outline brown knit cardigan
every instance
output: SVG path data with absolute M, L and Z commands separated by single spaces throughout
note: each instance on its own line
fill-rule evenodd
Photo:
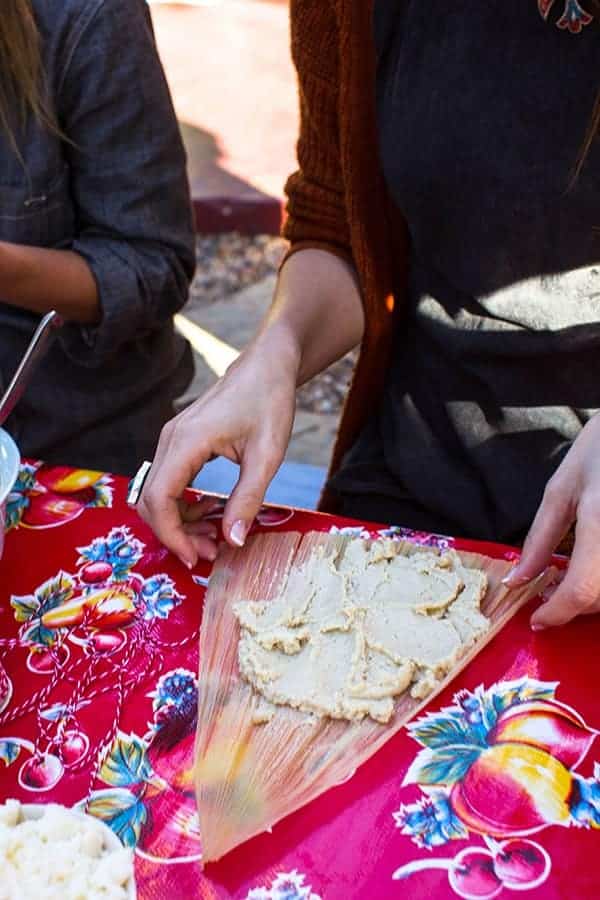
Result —
M 288 256 L 304 248 L 323 248 L 352 261 L 357 271 L 365 310 L 366 328 L 361 351 L 343 413 L 330 471 L 336 471 L 343 455 L 356 438 L 382 388 L 388 363 L 395 316 L 398 310 L 398 297 L 394 297 L 393 285 L 401 284 L 407 267 L 407 246 L 406 227 L 388 200 L 378 157 L 375 98 L 375 55 L 372 28 L 373 0 L 291 0 L 292 56 L 298 72 L 301 124 L 297 150 L 299 169 L 287 181 L 288 215 L 283 234 L 292 242 Z M 334 512 L 335 498 L 325 490 L 320 507 Z

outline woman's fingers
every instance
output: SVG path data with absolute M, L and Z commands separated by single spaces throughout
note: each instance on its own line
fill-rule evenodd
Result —
M 218 531 L 216 526 L 213 522 L 202 520 L 198 520 L 200 521 L 184 522 L 183 527 L 185 532 L 190 535 L 202 535 L 214 541 L 216 539 Z
M 178 506 L 181 517 L 184 522 L 193 522 L 201 520 L 216 510 L 222 508 L 222 501 L 213 497 L 200 495 L 196 501 L 192 502 L 181 500 L 178 501 Z
M 156 484 L 146 486 L 138 503 L 137 508 L 140 515 L 151 526 L 159 540 L 172 552 L 177 556 L 188 569 L 192 569 L 198 560 L 198 551 L 192 538 L 185 530 L 180 515 L 177 502 L 177 482 L 168 485 L 167 489 L 163 494 L 161 478 Z
M 215 537 L 203 527 L 190 527 L 216 508 L 222 508 L 222 502 L 202 498 L 197 502 L 183 502 L 184 491 L 203 465 L 216 456 L 224 456 L 242 466 L 239 481 L 224 510 L 222 527 L 225 538 L 233 545 L 242 546 L 262 502 L 267 487 L 282 460 L 291 432 L 295 406 L 296 369 L 289 364 L 278 369 L 265 364 L 263 356 L 252 346 L 209 392 L 166 426 L 162 431 L 156 454 L 138 504 L 140 513 L 166 547 L 178 555 L 187 566 L 193 566 L 199 555 L 211 559 L 215 556 Z
M 194 567 L 200 554 L 206 558 L 215 558 L 206 539 L 200 540 L 186 532 L 180 509 L 180 500 L 187 486 L 212 454 L 209 444 L 196 442 L 188 435 L 185 421 L 181 416 L 166 425 L 161 434 L 156 455 L 144 486 L 137 508 L 142 518 L 150 524 L 159 540 L 170 550 L 190 569 Z
M 199 558 L 205 559 L 211 561 L 215 560 L 217 553 L 217 546 L 216 542 L 217 532 L 217 528 L 214 523 L 202 520 L 183 523 L 183 529 L 193 545 Z
M 546 602 L 536 610 L 531 620 L 531 626 L 535 631 L 568 622 L 576 616 L 600 611 L 600 567 L 597 562 L 600 545 L 600 504 L 587 499 L 578 508 L 574 549 L 567 573 L 562 581 Z
M 241 462 L 239 479 L 225 508 L 223 519 L 223 534 L 228 542 L 236 546 L 243 546 L 251 526 L 263 502 L 268 485 L 277 471 L 283 459 L 283 452 L 277 452 L 272 446 L 260 448 L 259 444 L 248 444 Z
M 549 564 L 553 553 L 573 522 L 575 514 L 572 499 L 572 491 L 567 480 L 557 475 L 547 485 L 544 496 L 524 544 L 520 561 L 504 581 L 510 587 L 517 587 L 528 583 L 540 574 Z
M 193 534 L 188 534 L 189 539 L 194 548 L 198 559 L 203 559 L 212 562 L 216 559 L 217 553 L 217 546 L 214 539 L 204 535 L 200 535 L 191 533 Z

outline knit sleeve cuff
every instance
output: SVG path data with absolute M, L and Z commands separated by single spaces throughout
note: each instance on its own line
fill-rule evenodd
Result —
M 297 253 L 304 250 L 315 249 L 327 252 L 341 259 L 353 268 L 355 268 L 352 254 L 346 250 L 336 245 L 321 241 L 302 240 L 291 244 L 284 256 L 279 266 L 279 272 L 288 260 Z

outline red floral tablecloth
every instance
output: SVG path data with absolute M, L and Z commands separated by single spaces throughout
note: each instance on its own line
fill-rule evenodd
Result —
M 198 637 L 208 564 L 190 573 L 163 549 L 125 503 L 125 481 L 107 475 L 25 463 L 9 503 L 5 554 L 0 563 L 0 799 L 78 804 L 110 825 L 125 843 L 135 848 L 137 889 L 141 900 L 191 898 L 250 898 L 256 900 L 351 900 L 355 898 L 490 898 L 524 890 L 531 899 L 595 897 L 599 887 L 600 769 L 598 666 L 600 619 L 582 619 L 560 630 L 534 635 L 527 626 L 530 609 L 523 610 L 418 721 L 394 738 L 351 779 L 202 872 L 200 838 L 193 794 L 192 762 L 197 702 Z M 258 518 L 256 530 L 353 530 L 363 534 L 362 526 L 316 514 L 266 507 Z M 510 548 L 459 541 L 395 528 L 378 530 L 371 531 L 443 547 L 451 545 L 510 559 L 517 555 Z

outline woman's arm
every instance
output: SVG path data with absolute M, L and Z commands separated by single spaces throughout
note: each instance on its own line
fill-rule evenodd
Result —
M 364 313 L 354 268 L 340 258 L 322 250 L 306 249 L 291 256 L 282 268 L 273 304 L 257 338 L 268 341 L 275 332 L 287 337 L 299 359 L 295 384 L 300 385 L 341 357 L 360 342 L 364 328 Z
M 241 466 L 240 479 L 227 504 L 223 520 L 223 533 L 231 543 L 241 545 L 262 503 L 266 489 L 284 458 L 293 423 L 296 387 L 360 342 L 364 325 L 361 299 L 352 268 L 337 256 L 318 250 L 304 250 L 289 258 L 282 269 L 273 306 L 258 334 L 218 383 L 163 429 L 154 461 L 138 506 L 141 515 L 151 524 L 160 540 L 191 568 L 200 556 L 215 557 L 214 542 L 195 532 L 196 523 L 188 521 L 204 510 L 180 504 L 179 497 L 196 474 L 213 456 L 223 456 Z
M 296 387 L 361 341 L 364 325 L 361 298 L 353 266 L 339 143 L 338 24 L 332 0 L 291 0 L 292 53 L 298 73 L 301 118 L 298 151 L 299 170 L 287 182 L 288 217 L 284 233 L 291 243 L 291 251 L 281 270 L 273 306 L 257 336 L 224 377 L 204 396 L 165 427 L 138 508 L 165 545 L 191 566 L 199 555 L 214 557 L 216 547 L 204 537 L 194 534 L 194 523 L 188 519 L 202 516 L 203 506 L 189 507 L 179 501 L 185 488 L 211 456 L 221 455 L 241 465 L 240 479 L 224 511 L 223 533 L 232 544 L 241 544 L 262 502 L 266 488 L 284 458 L 293 425 Z
M 88 4 L 74 30 L 72 51 L 60 84 L 54 86 L 58 122 L 70 141 L 64 145 L 70 177 L 70 189 L 76 213 L 77 232 L 70 249 L 88 267 L 96 287 L 99 309 L 93 326 L 64 328 L 59 336 L 68 355 L 82 365 L 100 366 L 134 338 L 164 327 L 185 301 L 195 265 L 194 233 L 184 154 L 180 134 L 153 37 L 148 9 L 144 0 L 105 0 Z
M 0 296 L 3 302 L 37 313 L 43 314 L 53 309 L 57 310 L 65 320 L 88 325 L 96 325 L 100 316 L 100 311 L 97 285 L 90 268 L 80 254 L 70 251 L 47 249 L 0 242 Z

